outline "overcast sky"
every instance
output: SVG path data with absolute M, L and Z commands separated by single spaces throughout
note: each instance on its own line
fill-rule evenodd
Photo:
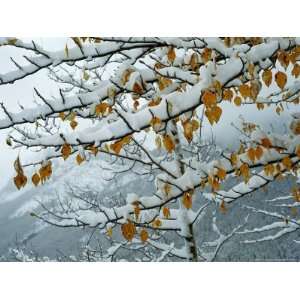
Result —
M 288 123 L 288 113 L 284 113 L 286 118 L 279 117 L 274 113 L 274 109 L 269 109 L 262 111 L 257 111 L 255 106 L 242 107 L 238 108 L 230 104 L 226 104 L 223 109 L 226 113 L 222 115 L 222 121 L 215 125 L 213 129 L 217 139 L 221 145 L 231 148 L 232 144 L 238 145 L 238 133 L 230 124 L 235 121 L 243 114 L 245 118 L 252 122 L 256 122 L 264 126 L 269 128 L 271 124 L 279 130 Z M 57 85 L 48 78 L 46 69 L 42 71 L 11 84 L 0 86 L 0 101 L 4 103 L 10 111 L 18 111 L 18 103 L 21 103 L 25 107 L 33 105 L 34 95 L 33 87 L 37 87 L 44 96 L 53 96 L 57 95 L 58 91 Z M 14 172 L 13 167 L 13 163 L 19 152 L 8 147 L 5 142 L 8 130 L 0 131 L 0 145 L 1 149 L 0 162 L 0 187 L 4 185 L 11 177 Z M 25 52 L 20 49 L 12 47 L 0 47 L 0 75 L 16 68 L 10 60 L 12 56 L 18 63 L 28 64 L 22 57 Z M 66 38 L 35 38 L 34 40 L 46 48 L 53 50 L 60 50 L 64 48 L 66 42 Z M 207 126 L 207 133 L 211 133 L 211 125 Z M 5 116 L 1 111 L 0 118 Z M 234 136 L 230 140 L 229 136 Z

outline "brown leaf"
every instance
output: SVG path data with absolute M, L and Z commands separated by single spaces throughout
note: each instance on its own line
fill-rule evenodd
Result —
M 255 161 L 256 157 L 256 152 L 254 148 L 249 148 L 247 152 L 247 155 L 249 159 L 253 162 Z
M 262 138 L 261 141 L 261 145 L 267 149 L 269 149 L 272 145 L 272 144 L 269 138 L 265 137 L 267 138 Z
M 191 209 L 192 207 L 192 197 L 191 193 L 187 192 L 185 192 L 183 196 L 182 202 L 185 208 L 187 209 Z
M 170 63 L 173 63 L 176 57 L 175 49 L 172 47 L 170 47 L 168 52 L 167 55 L 168 59 Z
M 40 181 L 40 177 L 39 174 L 35 173 L 34 173 L 32 177 L 32 182 L 36 187 L 38 185 Z
M 20 174 L 16 174 L 18 175 L 14 177 L 14 182 L 17 188 L 19 189 L 25 186 L 27 182 L 27 177 L 22 173 L 18 173 Z
M 170 219 L 170 209 L 167 207 L 163 207 L 163 213 L 164 217 L 168 219 L 169 217 Z
M 291 170 L 292 166 L 292 162 L 289 156 L 287 156 L 283 158 L 282 161 L 281 161 L 284 166 L 287 170 Z
M 234 104 L 237 106 L 241 106 L 242 100 L 242 98 L 238 96 L 237 95 L 234 99 Z
M 277 84 L 280 89 L 284 89 L 285 86 L 287 81 L 287 75 L 284 73 L 280 71 L 278 71 L 275 76 L 275 80 Z
M 211 58 L 212 52 L 212 49 L 206 48 L 204 48 L 201 54 L 201 57 L 205 65 Z
M 298 78 L 298 77 L 300 74 L 300 66 L 297 62 L 294 66 L 292 71 L 292 75 L 296 78 Z
M 75 130 L 76 126 L 77 128 L 78 122 L 74 120 L 70 122 L 70 125 L 73 130 Z
M 77 154 L 76 159 L 77 164 L 80 165 L 85 159 L 79 154 Z
M 263 151 L 262 147 L 258 146 L 257 146 L 255 150 L 255 156 L 257 160 L 261 160 L 260 159 L 263 155 Z
M 125 223 L 121 225 L 121 228 L 122 234 L 126 240 L 131 241 L 136 233 L 136 229 L 134 224 L 133 223 L 129 221 L 128 223 Z
M 143 93 L 143 89 L 141 85 L 137 82 L 135 82 L 133 86 L 133 92 L 135 92 L 137 94 L 141 94 Z
M 95 108 L 95 114 L 98 116 L 104 115 L 108 112 L 109 114 L 112 110 L 111 106 L 109 104 L 105 102 L 100 102 L 102 103 L 97 104 Z
M 140 233 L 140 238 L 143 243 L 145 243 L 148 239 L 149 235 L 148 237 L 148 232 L 144 229 L 142 229 Z
M 221 168 L 218 168 L 217 174 L 216 174 L 221 181 L 225 179 L 227 174 L 225 169 Z
M 231 101 L 233 97 L 233 92 L 229 89 L 225 89 L 223 92 L 223 99 L 229 101 Z
M 271 85 L 272 81 L 272 71 L 270 70 L 264 70 L 262 76 L 262 78 L 266 86 L 269 87 Z
M 66 160 L 70 155 L 72 151 L 72 149 L 70 145 L 68 144 L 64 144 L 61 149 L 61 153 L 64 160 Z
M 170 134 L 169 136 L 168 134 L 164 136 L 163 139 L 163 144 L 168 153 L 171 153 L 175 148 L 175 144 L 173 140 L 170 136 Z
M 203 93 L 202 97 L 202 101 L 205 106 L 210 107 L 215 105 L 217 101 L 217 99 L 216 94 L 208 90 L 207 90 Z
M 188 120 L 184 122 L 182 122 L 182 124 L 184 131 L 184 135 L 188 142 L 189 144 L 192 141 L 193 137 L 193 127 L 192 123 Z
M 239 91 L 243 98 L 247 98 L 251 96 L 251 91 L 250 86 L 246 85 L 248 84 L 244 84 L 239 86 Z
M 156 218 L 152 223 L 152 225 L 155 229 L 156 228 L 160 227 L 162 223 L 160 219 Z
M 240 168 L 241 175 L 243 176 L 245 183 L 247 183 L 248 182 L 250 177 L 250 173 L 248 164 L 244 163 L 243 163 Z
M 190 60 L 191 69 L 194 71 L 196 71 L 198 69 L 199 61 L 198 55 L 197 53 L 193 53 Z

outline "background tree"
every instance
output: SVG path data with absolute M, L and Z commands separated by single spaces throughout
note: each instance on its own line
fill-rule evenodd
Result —
M 160 260 L 170 256 L 193 261 L 213 259 L 224 242 L 234 234 L 273 232 L 263 237 L 250 239 L 248 243 L 274 239 L 298 229 L 297 210 L 299 199 L 299 189 L 296 184 L 291 192 L 295 203 L 285 203 L 293 212 L 288 216 L 248 206 L 249 213 L 257 213 L 271 216 L 275 221 L 260 227 L 243 228 L 248 218 L 243 219 L 229 234 L 223 234 L 218 226 L 214 215 L 211 219 L 213 228 L 218 238 L 205 244 L 215 249 L 207 255 L 197 246 L 196 225 L 207 207 L 214 205 L 223 213 L 244 196 L 262 189 L 275 180 L 285 177 L 297 177 L 300 156 L 299 139 L 300 127 L 299 116 L 295 110 L 299 102 L 299 73 L 300 40 L 296 38 L 121 38 L 75 37 L 59 52 L 48 52 L 34 42 L 25 43 L 15 38 L 1 38 L 0 45 L 23 48 L 34 54 L 23 56 L 29 63 L 23 66 L 11 58 L 16 67 L 15 71 L 0 75 L 0 84 L 12 83 L 45 68 L 49 68 L 51 78 L 59 83 L 60 98 L 48 100 L 35 88 L 39 100 L 34 108 L 21 107 L 18 113 L 9 112 L 5 105 L 1 105 L 5 117 L 0 120 L 0 129 L 13 128 L 6 141 L 14 148 L 23 147 L 38 151 L 37 157 L 28 163 L 17 157 L 14 165 L 16 172 L 14 183 L 19 190 L 31 180 L 33 185 L 45 184 L 52 174 L 52 161 L 61 157 L 65 160 L 74 157 L 74 161 L 80 166 L 93 155 L 102 155 L 111 162 L 113 171 L 117 173 L 132 172 L 155 179 L 153 195 L 127 194 L 123 203 L 100 204 L 84 197 L 75 202 L 72 196 L 68 206 L 62 205 L 60 210 L 48 210 L 35 216 L 53 225 L 65 227 L 85 227 L 100 228 L 114 244 L 105 255 L 111 258 L 120 247 L 125 246 L 133 250 L 141 250 L 152 259 Z M 241 145 L 238 151 L 229 153 L 223 149 L 212 150 L 212 143 L 203 135 L 202 126 L 205 118 L 213 126 L 221 121 L 223 115 L 231 111 L 224 111 L 223 102 L 238 106 L 256 106 L 259 111 L 271 106 L 279 119 L 283 110 L 290 107 L 294 118 L 286 135 L 279 135 L 273 132 L 266 132 L 250 120 L 243 121 L 235 125 L 241 133 Z M 39 166 L 37 171 L 32 174 L 25 172 L 31 166 Z M 153 248 L 162 253 L 158 256 L 148 252 L 148 248 Z M 179 236 L 182 242 L 172 244 L 172 236 Z M 115 239 L 116 232 L 123 234 L 123 240 Z M 232 184 L 230 189 L 223 187 Z

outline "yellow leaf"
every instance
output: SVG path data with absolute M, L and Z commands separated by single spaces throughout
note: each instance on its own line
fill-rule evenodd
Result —
M 278 71 L 275 76 L 275 80 L 279 88 L 284 89 L 285 86 L 287 81 L 287 75 L 284 73 L 280 71 Z
M 255 65 L 251 63 L 249 63 L 248 67 L 248 71 L 252 79 L 254 77 Z
M 138 204 L 136 204 L 135 203 L 134 208 L 135 219 L 138 220 L 140 214 L 140 210 L 141 210 Z
M 183 196 L 182 202 L 185 208 L 187 209 L 191 209 L 192 207 L 192 197 L 191 193 L 187 192 L 185 192 Z
M 78 123 L 78 122 L 74 120 L 70 122 L 70 125 L 73 130 L 77 127 Z
M 158 78 L 158 82 L 159 90 L 161 91 L 168 87 L 171 83 L 172 85 L 172 80 L 164 77 L 160 77 Z
M 151 99 L 153 100 L 149 101 L 148 106 L 151 107 L 159 105 L 161 101 L 161 99 L 162 98 L 158 97 L 155 99 Z
M 182 124 L 184 131 L 184 135 L 188 142 L 189 144 L 192 141 L 193 137 L 193 128 L 192 123 L 188 120 L 182 123 Z
M 241 97 L 237 96 L 234 98 L 234 104 L 237 106 L 241 106 L 242 101 Z
M 168 196 L 171 190 L 171 188 L 170 184 L 166 183 L 165 183 L 163 188 L 164 190 L 165 195 Z
M 163 213 L 164 217 L 168 219 L 169 217 L 170 219 L 170 209 L 167 207 L 163 207 Z
M 148 232 L 144 229 L 142 229 L 140 233 L 140 238 L 143 243 L 145 243 L 148 239 L 149 235 L 148 237 Z
M 221 168 L 218 168 L 217 174 L 216 174 L 221 181 L 225 179 L 226 178 L 226 174 L 227 174 L 225 169 Z
M 223 92 L 223 99 L 229 101 L 231 101 L 233 97 L 233 92 L 229 89 L 225 89 Z
M 257 146 L 255 150 L 255 156 L 257 160 L 261 160 L 260 159 L 263 155 L 263 149 L 259 146 Z
M 233 153 L 232 153 L 230 157 L 230 161 L 232 166 L 236 166 L 238 158 L 237 154 Z
M 161 226 L 161 224 L 162 224 L 160 219 L 156 218 L 152 223 L 152 226 L 155 228 L 157 228 Z
M 197 53 L 193 53 L 190 60 L 191 69 L 194 71 L 196 71 L 198 68 L 199 62 L 198 55 Z
M 133 86 L 133 92 L 135 92 L 137 94 L 141 94 L 143 93 L 143 89 L 141 85 L 137 82 L 135 82 Z
M 27 177 L 22 173 L 18 173 L 20 174 L 16 174 L 18 175 L 14 177 L 14 182 L 17 188 L 19 189 L 25 186 L 27 182 Z
M 76 159 L 77 164 L 80 165 L 84 160 L 84 158 L 79 154 L 77 154 Z
M 296 63 L 293 68 L 292 73 L 292 74 L 295 78 L 299 78 L 298 77 L 300 74 L 300 65 Z
M 64 144 L 61 149 L 61 153 L 64 160 L 66 160 L 70 155 L 72 150 L 70 145 L 68 144 Z
M 264 166 L 264 171 L 267 176 L 273 176 L 274 172 L 275 172 L 275 168 L 273 164 L 268 164 Z
M 94 146 L 89 146 L 88 149 L 90 152 L 94 154 L 94 156 L 96 156 L 98 152 L 99 151 L 97 147 L 93 145 Z M 105 144 L 105 147 L 107 147 L 107 152 L 109 152 L 109 150 L 107 144 Z
M 257 109 L 259 110 L 263 110 L 264 108 L 264 104 L 262 103 L 256 103 Z
M 173 63 L 176 57 L 175 49 L 172 47 L 171 47 L 168 52 L 167 55 L 169 62 Z
M 222 109 L 218 106 L 214 106 L 205 110 L 205 114 L 209 121 L 211 125 L 218 122 L 222 114 Z
M 49 179 L 52 174 L 52 165 L 50 160 L 48 163 L 42 166 L 39 170 L 39 174 L 41 181 L 41 183 L 43 183 L 48 179 Z
M 195 131 L 199 129 L 200 128 L 200 124 L 197 120 L 193 119 L 191 122 L 192 126 L 192 130 Z
M 247 152 L 247 155 L 249 159 L 253 162 L 255 161 L 256 157 L 256 152 L 254 148 L 249 148 Z
M 59 114 L 59 118 L 63 121 L 65 120 L 65 116 L 64 112 L 60 112 Z
M 272 71 L 270 70 L 264 70 L 262 76 L 262 78 L 266 86 L 269 87 L 271 85 L 272 81 Z
M 123 144 L 121 141 L 118 141 L 112 144 L 110 144 L 110 149 L 112 150 L 117 154 L 119 154 L 122 148 Z
M 255 101 L 256 100 L 261 88 L 261 84 L 257 81 L 252 81 L 250 85 L 250 98 Z
M 214 80 L 213 83 L 213 88 L 214 88 L 216 93 L 221 96 L 222 94 L 222 85 L 220 81 L 216 80 Z
M 269 149 L 272 145 L 272 144 L 269 138 L 262 138 L 261 141 L 261 145 L 267 149 Z
M 282 161 L 281 161 L 284 166 L 287 170 L 291 170 L 292 166 L 292 162 L 289 156 L 287 156 L 283 158 Z
M 102 102 L 98 104 L 97 104 L 95 108 L 95 113 L 97 116 L 104 115 L 105 115 L 107 111 L 109 114 L 112 110 L 111 106 L 107 103 L 106 102 Z
M 211 184 L 212 192 L 218 191 L 216 190 L 219 190 L 220 186 L 220 182 L 219 181 L 216 177 L 212 176 L 209 176 L 208 178 L 208 182 L 210 186 Z
M 202 98 L 202 102 L 203 102 L 205 106 L 210 107 L 215 105 L 217 101 L 217 99 L 216 94 L 208 90 L 207 90 L 203 93 Z
M 122 234 L 126 240 L 131 241 L 136 233 L 136 229 L 134 224 L 133 223 L 129 221 L 128 223 L 125 223 L 121 225 L 121 230 Z
M 201 54 L 201 57 L 205 65 L 211 58 L 212 52 L 212 50 L 208 48 L 204 48 Z
M 155 132 L 157 132 L 161 129 L 162 125 L 162 123 L 161 119 L 157 117 L 153 117 L 151 121 L 150 120 L 150 124 Z
M 164 136 L 163 139 L 163 144 L 168 153 L 170 153 L 175 149 L 175 145 L 172 138 L 171 138 L 168 134 Z
M 36 187 L 38 185 L 40 181 L 40 177 L 39 174 L 35 173 L 34 175 L 33 173 L 32 180 L 33 183 Z
M 283 68 L 287 69 L 287 68 L 289 64 L 289 56 L 287 52 L 283 51 L 279 50 L 281 51 L 278 51 L 278 60 L 282 66 Z
M 246 84 L 241 85 L 239 87 L 239 91 L 243 98 L 246 98 L 251 96 L 251 92 L 250 87 Z
M 243 176 L 245 183 L 247 183 L 248 182 L 250 177 L 250 173 L 248 164 L 244 163 L 243 163 L 240 168 L 241 175 Z
M 123 73 L 121 79 L 121 84 L 124 86 L 129 80 L 130 76 L 134 71 L 131 69 L 126 69 Z

